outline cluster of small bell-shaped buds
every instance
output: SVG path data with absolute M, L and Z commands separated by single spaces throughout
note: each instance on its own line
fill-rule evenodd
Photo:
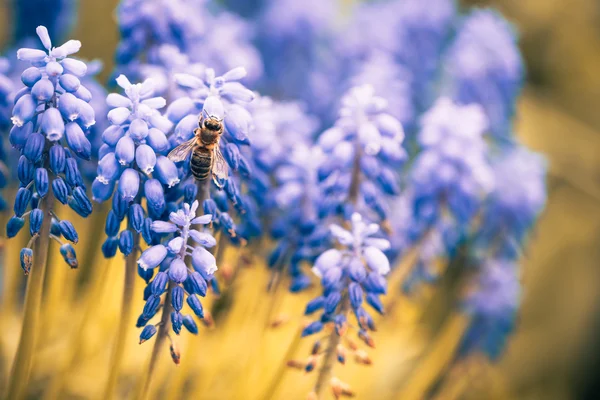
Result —
M 193 317 L 182 313 L 184 301 L 195 315 L 202 320 L 208 317 L 198 297 L 206 296 L 209 285 L 214 285 L 215 279 L 213 275 L 217 269 L 215 257 L 206 249 L 216 246 L 215 238 L 206 231 L 193 228 L 194 225 L 209 225 L 213 215 L 207 214 L 196 217 L 199 202 L 195 201 L 192 205 L 185 203 L 182 209 L 171 213 L 168 221 L 154 221 L 151 226 L 153 232 L 170 237 L 165 244 L 157 244 L 146 249 L 141 255 L 138 261 L 139 270 L 148 284 L 144 293 L 146 303 L 137 323 L 138 328 L 144 326 L 139 342 L 146 341 L 156 333 L 156 327 L 147 323 L 156 315 L 161 305 L 161 297 L 166 291 L 165 301 L 169 301 L 173 310 L 170 315 L 172 329 L 178 335 L 183 327 L 193 334 L 198 334 L 198 328 Z M 188 268 L 187 262 L 191 263 L 192 268 Z M 154 276 L 154 270 L 158 268 L 158 272 Z
M 12 146 L 21 152 L 17 168 L 17 173 L 20 184 L 14 203 L 14 215 L 7 224 L 7 237 L 14 237 L 25 224 L 24 217 L 29 216 L 32 240 L 21 253 L 22 266 L 27 273 L 32 261 L 32 244 L 38 237 L 44 218 L 52 218 L 41 211 L 40 205 L 50 194 L 62 204 L 67 204 L 81 216 L 86 217 L 92 212 L 92 204 L 86 193 L 86 189 L 75 157 L 89 159 L 91 155 L 91 145 L 86 135 L 95 120 L 94 110 L 89 103 L 92 99 L 90 91 L 82 85 L 80 80 L 86 73 L 87 67 L 84 62 L 68 57 L 80 49 L 81 43 L 73 39 L 58 47 L 53 47 L 46 28 L 40 25 L 36 31 L 46 50 L 23 48 L 17 51 L 18 59 L 30 62 L 32 66 L 23 71 L 21 79 L 25 86 L 17 92 L 11 120 L 14 125 L 9 134 L 9 140 Z M 60 234 L 69 241 L 77 242 L 77 234 L 69 221 L 59 221 L 51 237 L 60 242 Z M 61 243 L 61 253 L 69 265 L 76 268 L 77 264 L 74 250 L 70 245 Z
M 179 173 L 174 163 L 166 157 L 170 147 L 166 134 L 173 124 L 158 111 L 167 104 L 163 97 L 153 97 L 154 85 L 151 79 L 133 85 L 123 74 L 116 79 L 118 85 L 124 90 L 126 96 L 115 93 L 107 95 L 107 102 L 110 108 L 108 119 L 111 124 L 102 134 L 103 144 L 100 150 L 97 176 L 91 187 L 95 200 L 100 202 L 108 200 L 114 191 L 113 205 L 106 222 L 105 231 L 108 237 L 103 246 L 103 252 L 106 257 L 113 257 L 118 249 L 125 255 L 131 254 L 134 246 L 134 232 L 141 234 L 148 243 L 152 243 L 149 225 L 153 219 L 159 219 L 166 210 L 166 205 L 164 188 L 171 188 L 179 182 Z M 127 216 L 130 224 L 125 230 L 120 231 L 121 222 Z M 142 196 L 147 199 L 147 214 L 140 205 Z
M 384 253 L 390 246 L 389 240 L 374 236 L 380 231 L 379 225 L 374 223 L 367 224 L 357 212 L 351 216 L 351 231 L 347 230 L 337 225 L 330 225 L 331 233 L 343 248 L 328 250 L 318 257 L 312 270 L 321 280 L 323 294 L 307 303 L 305 314 L 310 315 L 322 309 L 321 318 L 306 325 L 302 332 L 302 337 L 318 333 L 326 326 L 332 326 L 338 336 L 343 336 L 353 324 L 348 321 L 348 313 L 352 312 L 357 320 L 358 336 L 368 347 L 374 347 L 374 341 L 368 331 L 375 331 L 375 324 L 370 314 L 363 307 L 365 303 L 378 313 L 383 314 L 384 308 L 380 296 L 386 293 L 387 284 L 384 276 L 390 271 L 389 260 Z M 363 353 L 358 353 L 355 345 L 349 342 L 348 347 L 363 364 L 369 364 L 368 357 Z M 338 348 L 338 361 L 344 364 L 346 349 Z M 307 370 L 315 367 L 307 365 Z
M 319 178 L 323 192 L 319 207 L 320 217 L 335 214 L 349 214 L 346 209 L 350 203 L 357 201 L 359 205 L 363 204 L 375 214 L 379 220 L 385 221 L 389 213 L 384 196 L 397 196 L 400 192 L 398 169 L 406 158 L 406 153 L 402 146 L 404 132 L 401 124 L 396 118 L 386 112 L 387 102 L 382 98 L 375 95 L 374 88 L 369 84 L 354 87 L 342 98 L 339 117 L 334 126 L 321 134 L 317 142 L 326 155 L 326 160 L 319 166 Z M 352 202 L 346 201 L 353 196 L 357 197 Z

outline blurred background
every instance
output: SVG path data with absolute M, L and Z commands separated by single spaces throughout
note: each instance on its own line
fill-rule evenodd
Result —
M 517 331 L 511 338 L 506 352 L 497 363 L 466 366 L 455 373 L 466 379 L 446 380 L 438 398 L 559 399 L 600 398 L 596 375 L 600 362 L 600 131 L 600 1 L 594 0 L 549 1 L 541 0 L 461 1 L 462 7 L 493 6 L 517 27 L 527 67 L 527 84 L 520 101 L 515 132 L 525 144 L 549 159 L 548 202 L 525 257 L 523 272 L 524 293 Z M 162 398 L 245 399 L 274 398 L 303 398 L 315 377 L 282 370 L 304 305 L 311 293 L 299 295 L 279 294 L 283 301 L 278 305 L 287 315 L 271 309 L 262 291 L 267 278 L 264 267 L 244 268 L 237 283 L 236 300 L 230 313 L 211 331 L 204 330 L 199 337 L 182 337 L 183 362 L 176 369 L 166 356 L 151 387 Z M 78 273 L 50 265 L 50 279 L 60 283 L 47 293 L 43 332 L 32 381 L 31 398 L 100 398 L 111 342 L 119 312 L 122 260 L 118 259 L 94 267 L 83 265 Z M 373 367 L 348 366 L 340 373 L 364 399 L 423 398 L 425 388 L 435 382 L 456 344 L 453 334 L 462 321 L 447 320 L 433 331 L 421 323 L 424 311 L 413 300 L 402 299 L 380 326 L 378 348 L 372 353 Z M 117 0 L 81 0 L 71 36 L 82 41 L 81 58 L 100 58 L 105 66 L 100 79 L 107 79 L 113 66 L 113 53 L 119 39 L 114 14 Z M 0 317 L 2 355 L 0 386 L 5 378 L 20 330 L 17 295 L 4 292 Z M 136 371 L 147 359 L 151 347 L 137 346 L 137 330 L 132 326 L 124 374 L 118 387 L 122 398 L 129 398 L 136 388 Z M 11 0 L 0 3 L 0 48 L 4 49 L 11 34 Z M 264 330 L 272 315 L 291 320 L 277 329 Z M 102 280 L 103 284 L 90 294 L 84 282 Z M 5 278 L 3 284 L 23 280 L 20 270 Z M 83 259 L 98 253 L 98 248 L 81 249 Z M 296 348 L 296 355 L 306 354 L 310 340 Z M 16 254 L 7 255 L 6 265 L 15 265 Z M 20 247 L 16 241 L 2 244 L 12 250 Z M 98 215 L 85 223 L 103 223 Z M 135 308 L 139 309 L 143 303 L 139 294 Z M 74 290 L 76 280 L 84 283 Z

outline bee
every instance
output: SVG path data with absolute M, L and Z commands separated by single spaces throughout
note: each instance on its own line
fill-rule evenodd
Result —
M 223 188 L 221 182 L 228 178 L 228 167 L 219 147 L 220 139 L 224 129 L 222 118 L 218 118 L 212 115 L 206 115 L 204 110 L 199 119 L 199 127 L 194 130 L 194 137 L 178 146 L 168 154 L 168 158 L 174 162 L 180 162 L 186 160 L 191 153 L 190 165 L 190 169 L 195 179 L 202 182 L 209 178 L 212 174 L 212 179 L 219 188 Z

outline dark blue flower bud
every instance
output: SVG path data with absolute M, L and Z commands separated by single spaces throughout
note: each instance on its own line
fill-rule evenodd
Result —
M 178 312 L 182 309 L 183 305 L 184 292 L 183 288 L 179 286 L 175 286 L 172 290 L 171 293 L 172 307 Z
M 343 333 L 347 331 L 347 321 L 345 315 L 341 314 L 339 314 L 334 317 L 334 324 L 335 330 L 338 336 L 343 336 Z
M 41 159 L 43 152 L 45 144 L 45 137 L 39 133 L 36 132 L 29 135 L 24 148 L 23 153 L 32 163 L 37 163 Z
M 127 214 L 129 207 L 129 202 L 123 199 L 119 196 L 113 196 L 112 204 L 112 208 L 115 213 L 120 220 L 122 220 Z
M 164 191 L 162 185 L 158 180 L 154 179 L 150 179 L 145 182 L 144 187 L 144 193 L 147 200 L 148 210 L 152 212 L 153 215 L 160 216 L 164 212 L 166 205 L 165 196 Z
M 212 220 L 214 221 L 218 221 L 219 215 L 219 210 L 214 200 L 210 199 L 206 199 L 203 203 L 203 210 L 205 214 L 210 214 L 213 216 Z
M 324 310 L 326 314 L 333 314 L 335 311 L 341 299 L 341 295 L 339 292 L 335 291 L 331 293 L 325 298 Z
M 37 168 L 35 176 L 35 185 L 37 193 L 42 198 L 46 196 L 48 192 L 49 186 L 49 182 L 48 173 L 45 168 Z
M 357 309 L 361 306 L 362 302 L 363 293 L 362 289 L 359 284 L 353 282 L 349 284 L 348 291 L 348 292 L 351 305 L 353 309 Z
M 372 293 L 368 293 L 365 299 L 368 304 L 375 310 L 380 314 L 384 314 L 384 308 L 383 304 L 380 299 L 378 294 Z
M 102 251 L 105 258 L 110 258 L 115 256 L 117 251 L 119 242 L 117 238 L 115 237 L 110 237 L 105 240 L 105 241 L 102 246 Z
M 184 191 L 184 203 L 191 204 L 195 201 L 197 196 L 198 190 L 197 185 L 194 183 L 185 186 Z
M 130 254 L 133 250 L 133 234 L 130 230 L 125 230 L 120 233 L 119 240 L 119 250 L 126 256 Z
M 34 116 L 37 107 L 37 103 L 34 99 L 31 94 L 25 94 L 17 100 L 13 109 L 11 119 L 14 125 L 21 127 L 28 122 L 31 121 Z
M 19 181 L 24 185 L 28 185 L 32 180 L 34 175 L 35 169 L 33 165 L 25 156 L 21 155 L 18 162 L 18 167 L 17 169 Z
M 148 285 L 144 288 L 143 295 L 143 300 L 145 301 L 149 300 L 148 299 L 152 294 L 150 285 Z
M 84 129 L 88 129 L 95 124 L 95 114 L 94 110 L 91 105 L 82 100 L 78 100 L 79 115 L 77 121 L 81 124 Z M 87 90 L 81 85 L 79 90 L 74 94 L 79 97 L 83 90 Z
M 33 253 L 32 249 L 28 248 L 22 248 L 20 252 L 20 262 L 21 266 L 25 273 L 25 275 L 28 275 L 32 267 L 33 263 Z
M 149 282 L 152 278 L 154 273 L 154 269 L 145 269 L 141 268 L 138 264 L 137 272 L 138 270 L 138 275 L 148 284 Z M 150 288 L 150 285 L 148 285 L 147 288 Z
M 232 170 L 237 171 L 240 163 L 240 158 L 241 156 L 237 145 L 233 143 L 228 143 L 225 147 L 224 156 Z
M 78 243 L 78 235 L 72 223 L 66 220 L 63 220 L 59 222 L 59 226 L 62 234 L 65 238 L 66 239 L 74 243 Z
M 236 183 L 232 179 L 228 179 L 225 184 L 224 189 L 229 199 L 234 201 L 239 194 Z
M 387 168 L 383 168 L 377 178 L 377 181 L 382 189 L 386 194 L 393 195 L 397 195 L 400 193 L 400 189 L 398 183 L 396 179 L 396 173 L 391 170 L 392 169 Z
M 14 206 L 14 210 L 16 217 L 20 217 L 23 215 L 30 203 L 32 195 L 32 193 L 29 189 L 23 188 L 19 188 L 16 195 Z
M 190 333 L 194 334 L 198 334 L 198 326 L 190 315 L 185 315 L 183 318 L 183 324 Z
M 105 232 L 108 237 L 115 236 L 117 235 L 119 231 L 120 223 L 119 219 L 116 215 L 113 210 L 110 210 L 107 216 L 107 217 L 105 225 Z
M 77 165 L 77 161 L 73 158 L 67 158 L 66 163 L 66 169 L 65 174 L 67 183 L 72 187 L 79 186 L 83 186 L 83 179 L 81 175 Z
M 110 182 L 106 184 L 103 183 L 97 179 L 95 179 L 92 184 L 92 188 L 93 200 L 100 203 L 105 201 L 110 198 L 114 190 L 115 182 Z
M 339 283 L 342 276 L 342 270 L 337 267 L 329 267 L 324 273 L 322 279 L 322 283 L 323 287 L 327 289 L 335 287 Z
M 166 290 L 166 288 L 168 280 L 168 276 L 166 272 L 161 271 L 157 273 L 157 274 L 151 283 L 151 289 L 153 294 L 159 296 Z
M 196 315 L 200 318 L 204 318 L 203 306 L 202 305 L 200 301 L 194 294 L 190 294 L 187 298 L 187 302 L 190 307 Z
M 21 126 L 14 125 L 11 129 L 9 135 L 9 141 L 12 147 L 16 148 L 16 149 L 20 150 L 24 148 L 27 140 L 33 131 L 33 122 L 28 122 Z
M 129 222 L 131 226 L 136 232 L 140 233 L 144 224 L 145 216 L 144 218 L 144 213 L 143 209 L 141 205 L 136 203 L 131 205 L 129 211 Z
M 62 234 L 60 230 L 59 222 L 56 218 L 52 217 L 51 220 L 50 233 L 55 236 L 60 237 L 62 236 Z
M 36 208 L 29 214 L 30 228 L 30 233 L 32 237 L 40 231 L 44 216 L 44 214 L 42 210 Z
M 325 298 L 324 296 L 320 296 L 308 302 L 305 311 L 305 315 L 309 315 L 320 309 L 324 306 L 325 302 Z
M 224 191 L 220 191 L 213 194 L 213 199 L 217 205 L 218 209 L 223 212 L 227 212 L 229 209 L 228 197 L 226 193 Z
M 173 331 L 174 331 L 178 336 L 181 331 L 181 328 L 183 324 L 183 318 L 179 311 L 175 311 L 171 312 L 171 319 Z
M 38 81 L 41 79 L 42 75 L 41 71 L 36 67 L 29 67 L 23 71 L 21 75 L 21 79 L 24 85 L 31 87 Z
M 16 236 L 23 226 L 24 226 L 25 222 L 24 218 L 15 216 L 14 216 L 9 219 L 9 220 L 6 227 L 7 235 L 8 238 L 12 238 L 12 237 Z
M 142 227 L 141 233 L 142 237 L 144 240 L 148 245 L 152 245 L 153 243 L 153 237 L 151 228 L 152 220 L 151 218 L 146 218 Z
M 119 125 L 112 125 L 105 129 L 102 135 L 102 140 L 107 144 L 112 147 L 116 146 L 119 141 L 123 136 L 124 132 L 123 128 Z
M 182 283 L 186 280 L 188 275 L 187 271 L 187 267 L 182 259 L 176 257 L 171 263 L 169 267 L 168 272 L 169 278 L 173 281 L 177 283 Z
M 207 284 L 205 280 L 198 271 L 194 271 L 188 275 L 187 281 L 184 281 L 188 283 L 189 290 L 187 291 L 192 294 L 198 294 L 203 297 L 206 296 L 207 288 Z
M 51 100 L 54 94 L 54 86 L 48 78 L 43 78 L 36 82 L 33 86 L 31 90 L 32 97 L 37 100 L 42 102 L 46 102 Z
M 146 318 L 142 313 L 138 318 L 137 322 L 136 323 L 136 327 L 140 328 L 141 327 L 145 326 L 148 323 L 149 319 L 150 318 Z
M 363 282 L 363 281 L 366 277 L 366 271 L 363 264 L 360 259 L 355 258 L 350 262 L 349 269 L 349 275 L 352 280 L 359 283 Z
M 372 272 L 367 275 L 367 277 L 363 283 L 363 288 L 368 292 L 378 294 L 385 294 L 387 290 L 387 283 L 384 277 L 375 272 Z
M 311 281 L 309 277 L 303 274 L 302 274 L 293 278 L 291 283 L 289 289 L 291 293 L 297 293 L 302 291 L 306 289 L 311 286 Z
M 145 305 L 144 306 L 142 315 L 147 319 L 151 319 L 156 313 L 159 307 L 160 303 L 160 297 L 156 295 L 152 295 L 147 301 Z
M 77 206 L 77 211 L 81 216 L 86 217 L 92 212 L 92 204 L 87 195 L 83 187 L 79 186 L 73 190 L 72 197 Z
M 308 325 L 304 328 L 301 334 L 302 337 L 304 337 L 317 333 L 321 331 L 323 327 L 323 323 L 319 321 L 314 321 Z
M 67 92 L 75 92 L 79 89 L 80 85 L 80 81 L 76 76 L 69 74 L 64 74 L 60 76 L 59 81 L 61 87 Z
M 63 204 L 67 204 L 69 194 L 69 190 L 65 182 L 62 178 L 58 177 L 53 180 L 52 185 L 53 193 L 57 200 Z
M 240 156 L 239 162 L 239 166 L 238 168 L 242 176 L 246 177 L 247 178 L 251 176 L 252 174 L 252 170 L 248 162 L 245 158 L 244 156 Z
M 92 147 L 90 141 L 86 137 L 83 131 L 79 125 L 75 122 L 71 122 L 66 125 L 65 129 L 66 139 L 68 145 L 73 152 L 81 158 L 85 160 L 90 160 L 91 156 Z
M 235 236 L 235 232 L 236 228 L 234 221 L 228 213 L 221 213 L 219 220 L 224 230 L 230 234 L 231 236 Z
M 148 325 L 146 326 L 145 326 L 140 335 L 140 339 L 139 344 L 141 344 L 153 337 L 156 334 L 157 330 L 155 326 L 153 325 Z
M 77 268 L 78 266 L 78 262 L 75 250 L 71 244 L 67 243 L 64 243 L 60 248 L 60 252 L 63 258 L 68 265 L 73 269 Z
M 66 154 L 64 148 L 58 144 L 51 147 L 49 151 L 49 162 L 51 170 L 56 174 L 62 173 L 65 169 L 66 165 Z

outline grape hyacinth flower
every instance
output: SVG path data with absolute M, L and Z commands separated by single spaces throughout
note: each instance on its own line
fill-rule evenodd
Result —
M 63 242 L 61 237 L 73 243 L 78 241 L 77 232 L 69 221 L 59 219 L 54 212 L 54 199 L 69 206 L 81 216 L 86 217 L 92 212 L 92 205 L 86 193 L 86 189 L 78 165 L 77 158 L 89 160 L 91 156 L 91 145 L 86 135 L 95 122 L 95 111 L 90 105 L 91 93 L 81 82 L 87 71 L 86 63 L 68 57 L 80 50 L 81 44 L 78 40 L 70 40 L 61 46 L 53 48 L 46 27 L 40 26 L 36 31 L 46 50 L 23 48 L 16 53 L 19 60 L 31 62 L 31 66 L 22 73 L 21 79 L 25 86 L 17 92 L 11 120 L 14 125 L 9 134 L 10 144 L 21 153 L 17 167 L 20 186 L 14 203 L 14 215 L 7 224 L 7 237 L 14 237 L 24 225 L 25 218 L 29 216 L 31 240 L 24 251 L 30 254 L 33 243 L 41 236 L 50 237 L 61 244 L 61 254 L 71 267 L 77 267 L 75 252 L 71 245 Z M 30 257 L 22 257 L 22 266 L 27 274 L 31 266 Z
M 146 241 L 151 245 L 152 241 L 148 228 L 151 220 L 160 218 L 166 210 L 165 189 L 172 188 L 180 182 L 178 171 L 174 163 L 166 157 L 170 147 L 166 135 L 173 124 L 157 110 L 165 106 L 165 98 L 153 96 L 154 88 L 152 80 L 147 80 L 142 83 L 133 84 L 122 74 L 117 79 L 118 85 L 124 89 L 126 96 L 114 93 L 107 95 L 107 102 L 111 109 L 108 113 L 108 119 L 111 124 L 102 135 L 104 143 L 100 150 L 97 176 L 92 186 L 94 200 L 101 202 L 108 200 L 115 190 L 112 207 L 107 219 L 105 230 L 108 237 L 103 246 L 104 257 L 114 257 L 118 248 L 125 256 L 134 250 L 135 242 L 134 237 L 141 233 Z M 128 215 L 129 227 L 119 233 L 120 222 Z M 141 206 L 142 197 L 146 197 L 147 213 Z
M 216 241 L 213 236 L 204 230 L 195 229 L 193 225 L 208 225 L 212 219 L 212 215 L 208 214 L 197 217 L 198 201 L 194 201 L 191 206 L 186 202 L 180 210 L 170 213 L 169 221 L 154 221 L 150 228 L 157 234 L 172 236 L 165 244 L 157 244 L 148 248 L 141 254 L 138 263 L 140 269 L 146 271 L 158 268 L 159 271 L 148 284 L 145 293 L 146 304 L 138 320 L 138 327 L 145 327 L 140 336 L 141 342 L 149 339 L 157 331 L 146 324 L 157 314 L 161 301 L 161 296 L 166 292 L 164 308 L 169 304 L 172 308 L 172 312 L 166 316 L 170 317 L 172 329 L 178 336 L 183 326 L 193 334 L 197 334 L 197 326 L 193 319 L 188 315 L 182 313 L 185 301 L 192 312 L 200 319 L 204 319 L 204 310 L 198 296 L 202 297 L 206 295 L 208 284 L 214 279 L 213 274 L 217 269 L 215 257 L 206 249 L 216 246 Z M 192 268 L 187 266 L 191 262 Z
M 314 274 L 320 278 L 324 293 L 307 304 L 305 314 L 308 315 L 321 310 L 321 318 L 305 326 L 301 336 L 308 336 L 321 332 L 327 325 L 331 326 L 332 332 L 329 337 L 325 354 L 321 363 L 325 366 L 331 367 L 335 357 L 341 363 L 345 363 L 345 354 L 353 350 L 342 344 L 341 339 L 349 329 L 356 327 L 358 336 L 367 346 L 374 347 L 374 341 L 369 332 L 375 330 L 374 320 L 364 307 L 368 306 L 377 313 L 384 314 L 384 308 L 380 296 L 386 293 L 387 287 L 385 276 L 390 270 L 390 262 L 384 253 L 390 246 L 389 240 L 374 236 L 380 231 L 379 224 L 367 223 L 360 214 L 354 213 L 351 218 L 351 230 L 347 230 L 338 225 L 332 224 L 329 229 L 341 247 L 327 250 L 316 259 L 313 269 Z M 354 350 L 358 363 L 370 363 L 371 361 L 363 350 Z M 319 357 L 314 353 L 305 367 L 307 373 L 314 369 Z M 321 373 L 314 392 L 318 393 L 325 377 Z M 356 325 L 348 320 L 350 313 L 354 314 Z M 314 345 L 319 346 L 320 342 Z

